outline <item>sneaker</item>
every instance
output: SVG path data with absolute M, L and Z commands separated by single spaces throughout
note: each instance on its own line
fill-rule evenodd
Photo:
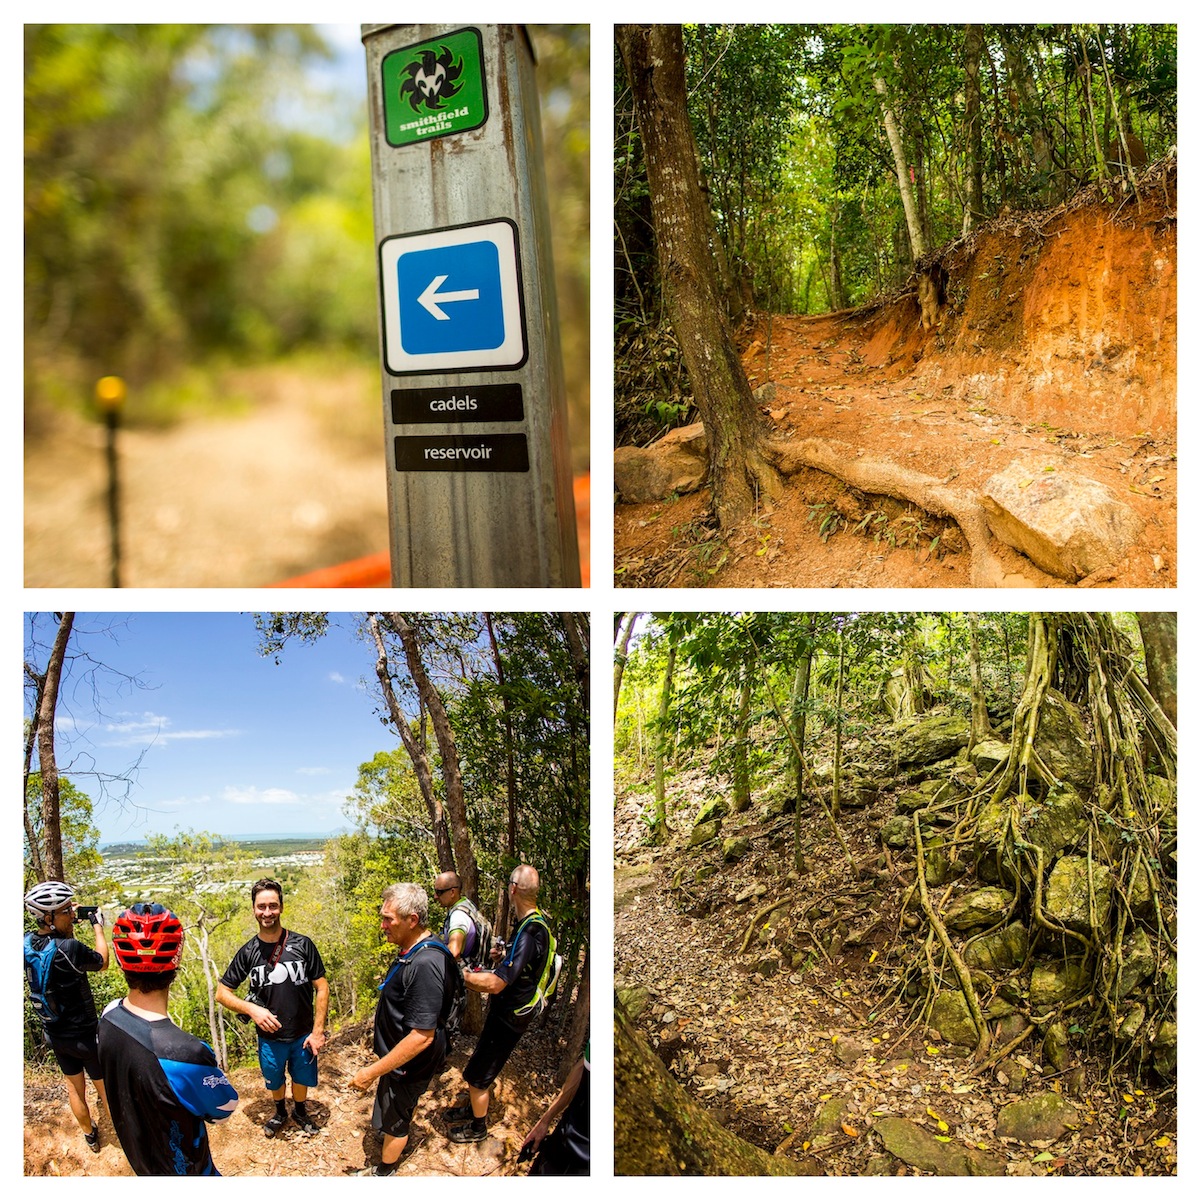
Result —
M 319 1131 L 318 1127 L 307 1113 L 301 1113 L 293 1112 L 293 1119 L 295 1123 L 306 1136 L 315 1136 Z
M 98 1131 L 97 1126 L 93 1123 L 90 1134 L 84 1134 L 85 1141 L 89 1148 L 94 1153 L 99 1153 L 100 1147 Z
M 265 1135 L 269 1138 L 274 1138 L 281 1129 L 287 1124 L 288 1118 L 286 1114 L 279 1114 L 277 1111 L 271 1118 L 267 1120 L 264 1126 Z
M 444 1110 L 443 1115 L 448 1122 L 453 1123 L 472 1120 L 474 1115 L 470 1103 L 463 1104 Z
M 479 1128 L 473 1122 L 465 1125 L 455 1127 L 450 1129 L 447 1136 L 453 1143 L 471 1143 L 480 1142 L 486 1139 L 488 1135 L 487 1127 Z
M 365 1176 L 386 1177 L 395 1174 L 396 1170 L 397 1164 L 383 1164 L 382 1162 L 373 1166 L 369 1166 L 355 1173 L 359 1176 Z

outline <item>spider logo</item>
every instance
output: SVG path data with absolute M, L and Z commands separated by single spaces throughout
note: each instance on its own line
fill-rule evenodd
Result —
M 461 85 L 458 81 L 463 71 L 463 62 L 461 58 L 455 63 L 450 49 L 443 45 L 439 47 L 440 53 L 436 54 L 431 48 L 421 52 L 419 59 L 408 64 L 403 70 L 407 76 L 400 84 L 399 93 L 401 99 L 407 98 L 414 112 L 420 112 L 423 104 L 428 110 L 437 111 L 442 107 L 442 101 L 451 98 L 461 90 Z

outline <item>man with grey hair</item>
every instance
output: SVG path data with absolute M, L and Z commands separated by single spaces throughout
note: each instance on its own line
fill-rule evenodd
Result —
M 380 988 L 374 1025 L 373 1048 L 378 1060 L 358 1072 L 350 1085 L 365 1092 L 378 1079 L 372 1126 L 383 1134 L 382 1162 L 361 1173 L 383 1177 L 394 1174 L 408 1142 L 412 1115 L 429 1082 L 445 1061 L 447 1050 L 445 1022 L 456 994 L 458 971 L 448 950 L 431 936 L 428 926 L 428 899 L 423 888 L 413 883 L 398 883 L 384 889 L 380 912 L 381 930 L 386 939 L 398 948 L 399 954 Z

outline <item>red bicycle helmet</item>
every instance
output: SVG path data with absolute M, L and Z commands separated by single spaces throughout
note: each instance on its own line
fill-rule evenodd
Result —
M 149 973 L 160 973 L 176 969 L 181 961 L 184 934 L 180 919 L 163 906 L 158 904 L 137 903 L 125 910 L 113 923 L 111 940 L 113 949 L 120 966 L 125 971 Z

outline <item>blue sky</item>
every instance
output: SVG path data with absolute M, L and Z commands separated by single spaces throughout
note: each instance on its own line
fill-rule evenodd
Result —
M 77 613 L 70 648 L 140 681 L 137 688 L 104 673 L 89 677 L 82 661 L 73 662 L 61 693 L 57 721 L 58 762 L 74 784 L 94 799 L 101 842 L 142 839 L 149 833 L 191 829 L 227 835 L 325 833 L 345 825 L 341 804 L 356 782 L 358 767 L 379 751 L 399 746 L 398 736 L 379 721 L 372 691 L 374 656 L 353 634 L 354 616 L 336 613 L 334 628 L 317 644 L 288 646 L 280 665 L 260 656 L 251 613 Z M 87 768 L 118 776 L 143 755 L 125 803 L 82 771 Z M 48 646 L 57 628 L 52 615 L 39 616 L 40 639 Z

